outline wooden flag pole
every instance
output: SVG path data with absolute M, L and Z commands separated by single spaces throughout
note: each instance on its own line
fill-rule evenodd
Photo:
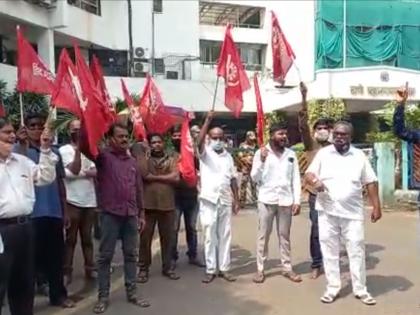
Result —
M 21 126 L 24 126 L 24 117 L 23 100 L 23 96 L 21 92 L 19 94 L 20 111 L 20 122 Z
M 214 93 L 212 106 L 211 110 L 214 111 L 215 107 L 216 100 L 218 87 L 219 82 L 219 78 L 221 77 L 217 76 L 216 84 Z

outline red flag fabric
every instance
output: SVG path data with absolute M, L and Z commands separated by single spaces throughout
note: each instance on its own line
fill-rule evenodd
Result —
M 257 136 L 258 144 L 261 148 L 264 144 L 264 129 L 265 121 L 263 108 L 261 96 L 259 86 L 257 74 L 255 74 L 254 77 L 254 87 L 256 99 L 257 115 Z
M 82 112 L 81 107 L 86 107 L 88 104 L 80 104 L 80 98 L 82 100 L 80 83 L 77 77 L 77 71 L 75 66 L 70 58 L 66 49 L 62 49 L 60 56 L 56 80 L 55 81 L 55 89 L 52 94 L 51 103 L 54 106 L 69 111 L 82 120 Z
M 233 113 L 235 117 L 239 117 L 243 107 L 243 92 L 250 89 L 250 84 L 237 49 L 232 37 L 231 32 L 232 26 L 229 24 L 226 29 L 224 41 L 222 45 L 217 66 L 217 75 L 224 77 L 225 83 L 225 104 Z
M 134 134 L 135 138 L 139 141 L 143 141 L 146 137 L 146 132 L 140 111 L 140 107 L 136 105 L 132 97 L 128 91 L 128 90 L 123 79 L 121 79 L 121 85 L 124 98 L 130 111 L 130 116 L 133 124 Z
M 273 74 L 274 80 L 278 81 L 282 84 L 284 84 L 285 78 L 296 57 L 282 30 L 280 26 L 277 18 L 274 12 L 272 11 L 272 45 L 273 67 Z
M 197 184 L 197 175 L 195 165 L 194 153 L 192 137 L 191 138 L 189 127 L 189 119 L 186 117 L 183 122 L 181 132 L 181 145 L 180 150 L 181 156 L 178 163 L 178 167 L 183 180 L 191 187 L 195 187 Z
M 103 74 L 103 70 L 97 57 L 94 55 L 91 62 L 90 69 L 95 83 L 100 92 L 105 106 L 104 110 L 106 114 L 109 125 L 115 122 L 117 115 L 106 86 Z
M 7 115 L 4 104 L 2 98 L 0 98 L 0 118 L 6 117 Z
M 165 107 L 159 91 L 156 86 L 151 77 L 147 75 L 146 83 L 140 101 L 140 110 L 148 132 L 153 133 L 158 133 L 162 134 L 169 130 L 175 123 L 173 117 L 170 115 Z
M 17 27 L 17 84 L 16 89 L 20 92 L 31 92 L 41 94 L 46 94 L 51 95 L 54 90 L 54 76 L 35 51 L 29 42 L 24 37 L 19 27 Z
M 101 94 L 95 83 L 91 73 L 84 58 L 81 54 L 79 47 L 75 45 L 76 66 L 78 77 L 74 80 L 76 88 L 78 80 L 81 88 L 81 94 L 78 93 L 79 101 L 83 116 L 82 123 L 84 126 L 86 134 L 86 139 L 83 140 L 88 142 L 84 145 L 88 148 L 90 156 L 96 157 L 98 154 L 98 144 L 108 129 L 108 123 Z

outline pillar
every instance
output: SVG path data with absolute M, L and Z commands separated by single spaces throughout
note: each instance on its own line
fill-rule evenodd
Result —
M 38 48 L 38 53 L 47 66 L 51 71 L 51 72 L 55 73 L 55 52 L 54 35 L 54 31 L 51 29 L 43 29 L 40 34 L 38 38 L 37 44 Z
M 382 143 L 375 143 L 374 146 L 375 153 L 377 157 L 377 174 L 379 185 L 379 195 L 382 205 L 391 206 L 394 202 L 395 180 L 395 147 L 394 143 L 388 142 Z

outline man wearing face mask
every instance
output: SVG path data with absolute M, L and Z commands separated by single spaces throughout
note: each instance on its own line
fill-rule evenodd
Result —
M 73 308 L 75 303 L 68 298 L 68 294 L 64 284 L 64 272 L 63 268 L 64 250 L 64 246 L 63 229 L 69 227 L 69 222 L 66 204 L 66 192 L 64 183 L 65 173 L 61 155 L 56 147 L 52 147 L 52 151 L 56 154 L 59 160 L 56 166 L 56 179 L 49 185 L 35 188 L 35 200 L 34 209 L 32 215 L 32 223 L 34 227 L 35 235 L 35 255 L 38 285 L 40 284 L 42 277 L 44 277 L 48 285 L 49 289 L 49 298 L 51 306 L 59 306 L 63 308 Z M 24 122 L 25 126 L 20 128 L 17 134 L 17 138 L 18 142 L 14 148 L 15 152 L 19 153 L 26 156 L 37 164 L 41 155 L 41 138 L 48 116 L 40 112 L 30 112 L 26 114 Z
M 300 89 L 302 97 L 302 107 L 298 117 L 299 128 L 304 146 L 305 151 L 305 155 L 308 165 L 312 162 L 313 158 L 320 148 L 324 147 L 330 144 L 332 133 L 332 124 L 330 119 L 322 118 L 316 121 L 313 126 L 314 133 L 312 137 L 310 128 L 308 122 L 308 117 L 307 102 L 306 98 L 307 94 L 307 88 L 302 81 L 300 84 Z M 322 255 L 319 240 L 318 213 L 315 208 L 317 190 L 309 184 L 305 184 L 304 189 L 309 195 L 308 201 L 310 210 L 309 214 L 311 222 L 310 245 L 310 252 L 312 260 L 311 269 L 312 267 L 311 279 L 315 279 L 318 278 L 321 272 L 322 262 Z
M 8 301 L 11 315 L 33 315 L 34 289 L 34 241 L 33 228 L 30 217 L 35 201 L 35 186 L 41 186 L 51 184 L 56 176 L 55 166 L 59 159 L 51 150 L 52 139 L 49 131 L 44 129 L 40 138 L 40 154 L 38 164 L 26 157 L 12 152 L 13 147 L 16 137 L 12 124 L 5 118 L 0 118 L 0 244 L 0 314 L 6 293 L 8 294 Z M 21 138 L 26 137 L 26 132 L 21 128 Z
M 74 120 L 69 123 L 70 144 L 65 145 L 60 148 L 60 153 L 62 157 L 66 174 L 65 183 L 67 199 L 67 207 L 70 221 L 70 225 L 66 231 L 64 269 L 67 283 L 71 283 L 72 279 L 72 268 L 74 251 L 77 241 L 78 235 L 80 232 L 81 245 L 85 263 L 85 275 L 86 279 L 92 279 L 96 278 L 93 254 L 93 243 L 92 230 L 95 218 L 95 213 L 97 205 L 94 180 L 97 172 L 95 164 L 80 152 L 79 143 L 80 120 Z
M 268 253 L 268 246 L 274 219 L 276 220 L 276 225 L 280 251 L 280 257 L 282 268 L 282 275 L 294 282 L 301 282 L 302 280 L 300 276 L 293 272 L 291 260 L 290 232 L 292 220 L 292 216 L 299 214 L 300 210 L 301 184 L 298 161 L 294 152 L 286 147 L 288 143 L 287 128 L 286 124 L 278 124 L 270 127 L 270 143 L 257 151 L 254 158 L 251 172 L 251 176 L 258 186 L 258 215 L 259 219 L 258 228 L 257 253 L 257 273 L 253 280 L 256 283 L 261 283 L 265 281 L 264 266 Z
M 149 278 L 149 270 L 152 260 L 151 246 L 156 225 L 158 226 L 162 261 L 162 275 L 171 280 L 177 280 L 180 278 L 171 267 L 171 251 L 175 234 L 174 230 L 175 220 L 175 192 L 174 188 L 179 182 L 179 174 L 177 166 L 178 159 L 166 152 L 164 142 L 162 135 L 153 133 L 148 135 L 148 140 L 150 147 L 150 153 L 144 158 L 140 162 L 144 183 L 144 204 L 146 225 L 141 237 L 139 257 L 139 267 L 138 282 L 143 283 L 147 282 Z
M 172 268 L 176 268 L 176 263 L 179 257 L 177 248 L 178 240 L 178 235 L 180 227 L 181 217 L 183 214 L 186 235 L 186 239 L 188 248 L 187 255 L 189 259 L 189 264 L 200 267 L 204 267 L 203 263 L 197 258 L 197 231 L 196 226 L 197 222 L 198 210 L 197 202 L 198 194 L 197 187 L 191 187 L 186 184 L 181 177 L 179 184 L 175 188 L 175 203 L 176 207 L 175 222 L 175 233 L 172 248 Z M 175 150 L 174 155 L 173 153 L 174 158 L 178 160 L 180 156 L 181 136 L 181 125 L 175 125 L 171 131 L 171 140 Z M 196 165 L 198 166 L 198 161 L 196 161 Z
M 200 217 L 204 232 L 204 240 L 206 271 L 205 278 L 201 281 L 204 283 L 210 283 L 216 278 L 217 272 L 220 277 L 229 282 L 235 281 L 237 279 L 230 274 L 231 220 L 232 212 L 236 215 L 239 211 L 239 203 L 238 188 L 236 178 L 236 170 L 231 155 L 225 150 L 224 133 L 222 129 L 218 127 L 214 127 L 209 130 L 210 124 L 214 115 L 214 111 L 210 111 L 200 132 L 198 140 L 198 145 L 200 164 L 201 180 L 200 203 Z M 206 135 L 208 131 L 209 141 L 207 145 L 206 141 Z
M 334 144 L 320 149 L 306 172 L 305 179 L 318 190 L 316 208 L 319 213 L 319 228 L 320 242 L 323 255 L 323 261 L 327 284 L 327 288 L 320 300 L 324 303 L 331 303 L 335 301 L 341 288 L 340 269 L 340 239 L 344 240 L 349 261 L 353 292 L 356 298 L 366 305 L 373 305 L 377 303 L 368 292 L 366 286 L 365 246 L 364 241 L 364 209 L 362 193 L 365 184 L 372 207 L 371 220 L 375 224 L 381 217 L 381 213 L 376 176 L 367 158 L 362 150 L 352 147 L 351 142 L 353 128 L 350 123 L 342 121 L 335 124 L 333 132 Z

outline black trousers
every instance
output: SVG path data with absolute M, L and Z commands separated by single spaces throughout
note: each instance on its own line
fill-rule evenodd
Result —
M 50 304 L 55 305 L 61 304 L 63 300 L 67 298 L 67 291 L 64 285 L 64 274 L 63 270 L 64 260 L 64 247 L 63 223 L 62 219 L 56 218 L 42 217 L 42 218 L 33 218 L 33 224 L 35 236 L 35 260 L 36 272 L 45 276 L 49 286 L 49 294 Z
M 0 256 L 0 315 L 6 293 L 8 294 L 8 302 L 11 315 L 33 315 L 34 293 L 34 252 L 33 231 L 31 222 L 22 224 L 2 225 L 0 222 L 0 233 L 4 246 L 4 251 Z

